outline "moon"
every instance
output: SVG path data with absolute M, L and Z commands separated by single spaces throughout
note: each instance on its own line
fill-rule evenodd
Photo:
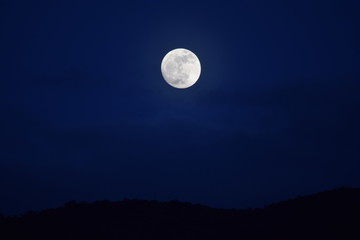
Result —
M 177 48 L 167 53 L 164 57 L 161 64 L 161 69 L 162 75 L 166 82 L 170 85 L 175 88 L 182 89 L 188 88 L 192 86 L 196 83 L 200 76 L 201 70 L 201 66 L 200 62 L 198 58 L 194 53 L 189 50 L 182 48 Z

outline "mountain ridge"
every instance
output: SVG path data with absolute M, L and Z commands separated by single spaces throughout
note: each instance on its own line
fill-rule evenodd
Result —
M 4 217 L 0 218 L 0 239 L 7 239 L 145 239 L 262 239 L 266 238 L 287 239 L 360 239 L 360 234 L 358 230 L 360 226 L 360 188 L 339 188 L 310 195 L 303 196 L 267 205 L 263 208 L 247 209 L 222 209 L 184 202 L 176 201 L 161 202 L 135 199 L 112 202 L 104 200 L 91 203 L 71 201 L 60 207 L 36 212 L 28 212 L 20 216 Z

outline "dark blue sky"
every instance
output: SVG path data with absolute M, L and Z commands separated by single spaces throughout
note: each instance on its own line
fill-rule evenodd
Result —
M 206 2 L 184 1 L 66 1 L 0 1 L 0 124 L 0 212 L 10 214 L 58 206 L 69 200 L 119 200 L 125 198 L 190 201 L 216 207 L 237 208 L 258 207 L 272 202 L 341 186 L 360 187 L 360 94 L 360 49 L 359 16 L 360 4 L 356 1 L 262 1 L 258 0 Z M 169 51 L 180 46 L 196 53 L 202 63 L 202 75 L 194 86 L 185 90 L 175 89 L 166 84 L 161 75 L 160 64 L 163 56 Z

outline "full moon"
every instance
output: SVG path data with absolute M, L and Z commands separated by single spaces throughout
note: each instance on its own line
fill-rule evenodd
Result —
M 196 83 L 199 78 L 201 72 L 201 68 L 200 61 L 194 53 L 189 50 L 183 48 L 179 48 L 171 51 L 166 54 L 162 61 L 161 65 L 161 69 L 162 75 L 166 82 L 173 87 L 176 88 L 182 89 L 190 87 Z

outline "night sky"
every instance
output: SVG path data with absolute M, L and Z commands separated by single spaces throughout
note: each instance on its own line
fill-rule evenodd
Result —
M 60 206 L 69 201 L 121 200 L 126 197 L 160 201 L 177 200 L 224 208 L 238 208 L 259 207 L 273 202 L 343 186 L 360 187 L 360 29 L 360 1 L 318 1 L 314 0 L 284 1 L 251 0 L 245 1 L 105 1 L 66 0 L 58 1 L 5 1 L 0 3 L 0 213 L 9 214 Z M 194 52 L 201 61 L 202 71 L 199 81 L 189 89 L 174 89 L 162 79 L 160 64 L 165 54 L 175 48 L 186 48 Z

